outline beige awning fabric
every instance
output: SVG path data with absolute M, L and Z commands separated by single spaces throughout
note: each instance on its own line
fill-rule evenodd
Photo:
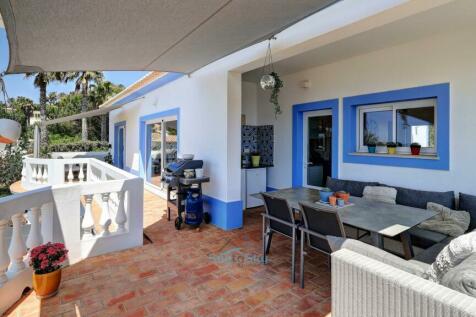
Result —
M 338 1 L 336 0 L 156 0 L 152 1 L 138 0 L 1 0 L 0 10 L 7 33 L 10 48 L 9 73 L 52 71 L 105 70 L 151 70 L 190 73 L 212 62 L 239 50 L 268 38 L 304 18 Z

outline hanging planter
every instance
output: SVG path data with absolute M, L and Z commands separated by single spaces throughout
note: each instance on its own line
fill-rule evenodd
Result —
M 10 119 L 4 118 L 0 118 L 0 143 L 5 144 L 11 144 L 15 142 L 20 138 L 21 134 L 21 125 L 16 121 Z M 0 73 L 0 92 L 3 96 L 5 102 L 5 106 L 8 107 L 9 103 L 9 99 L 6 91 L 5 84 L 3 79 L 4 73 Z
M 271 48 L 271 40 L 277 38 L 273 37 L 269 39 L 267 52 L 265 58 L 264 64 L 262 70 L 262 75 L 259 84 L 263 90 L 272 90 L 270 95 L 269 102 L 274 105 L 274 109 L 275 117 L 282 113 L 279 103 L 279 93 L 281 88 L 283 88 L 283 82 L 275 71 L 272 59 Z

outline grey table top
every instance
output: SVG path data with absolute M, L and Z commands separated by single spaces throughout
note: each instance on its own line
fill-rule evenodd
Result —
M 396 205 L 371 201 L 356 197 L 351 197 L 350 201 L 353 205 L 337 209 L 342 222 L 349 225 L 390 237 L 398 235 L 432 217 L 437 214 L 432 211 L 400 205 Z M 320 199 L 318 190 L 307 188 L 289 188 L 266 193 L 273 196 L 286 199 L 291 208 L 300 209 L 299 202 L 314 203 Z M 254 197 L 262 199 L 261 194 L 255 194 Z M 316 206 L 326 208 L 323 204 L 316 204 Z M 336 207 L 326 207 L 330 209 Z

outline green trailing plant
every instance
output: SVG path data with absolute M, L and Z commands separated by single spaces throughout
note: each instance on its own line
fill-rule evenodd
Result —
M 24 153 L 24 147 L 23 142 L 20 141 L 20 144 L 17 146 L 11 145 L 7 145 L 4 151 L 0 151 L 0 188 L 8 188 L 12 184 L 21 179 L 21 173 L 23 165 L 23 160 L 22 160 Z
M 278 101 L 280 89 L 284 87 L 284 83 L 276 72 L 271 72 L 270 75 L 274 77 L 275 81 L 275 84 L 272 90 L 269 101 L 274 105 L 275 118 L 278 115 L 282 113 L 279 103 L 279 99 Z

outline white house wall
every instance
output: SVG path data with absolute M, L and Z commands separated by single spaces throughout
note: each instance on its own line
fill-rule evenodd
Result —
M 268 186 L 276 188 L 290 187 L 292 183 L 292 105 L 314 101 L 339 98 L 339 177 L 344 179 L 371 180 L 389 184 L 429 190 L 454 190 L 472 194 L 476 194 L 474 183 L 476 172 L 476 149 L 473 145 L 476 132 L 476 68 L 474 30 L 468 29 L 446 34 L 442 34 L 348 59 L 343 61 L 310 69 L 282 77 L 286 86 L 281 91 L 280 98 L 283 114 L 275 121 L 271 106 L 267 101 L 268 95 L 258 92 L 258 124 L 275 124 L 275 139 L 274 168 L 269 169 Z M 450 170 L 446 171 L 343 163 L 342 156 L 343 126 L 342 117 L 342 97 L 448 82 L 450 83 Z M 312 86 L 306 89 L 299 86 L 303 80 L 310 80 Z

